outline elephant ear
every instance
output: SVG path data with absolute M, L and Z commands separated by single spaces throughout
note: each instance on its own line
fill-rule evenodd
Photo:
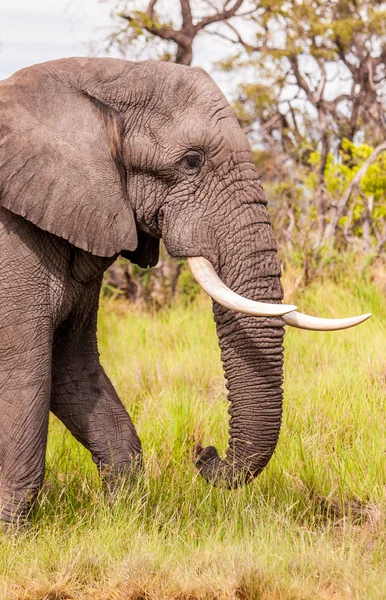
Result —
M 126 170 L 122 160 L 123 121 L 119 112 L 94 96 L 65 82 L 58 81 L 42 64 L 19 72 L 0 84 L 0 205 L 30 221 L 40 228 L 65 239 L 75 246 L 99 256 L 114 256 L 123 250 L 134 251 L 138 243 L 134 214 L 127 197 Z

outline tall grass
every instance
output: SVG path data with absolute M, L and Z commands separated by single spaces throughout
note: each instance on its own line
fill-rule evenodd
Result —
M 384 295 L 372 284 L 358 279 L 354 285 L 328 282 L 308 288 L 297 303 L 306 311 L 333 317 L 373 311 L 374 319 L 357 328 L 340 333 L 317 333 L 289 330 L 286 335 L 285 398 L 283 425 L 278 447 L 266 470 L 250 486 L 232 491 L 211 488 L 197 475 L 190 457 L 195 441 L 214 444 L 223 453 L 227 442 L 228 419 L 226 395 L 210 304 L 203 296 L 187 308 L 181 304 L 154 314 L 103 298 L 98 329 L 102 362 L 133 419 L 143 444 L 146 472 L 134 490 L 122 490 L 114 502 L 105 501 L 95 468 L 88 454 L 54 418 L 50 423 L 46 482 L 32 515 L 32 525 L 24 530 L 0 535 L 0 599 L 167 599 L 314 600 L 386 598 L 386 479 L 385 456 L 386 327 Z

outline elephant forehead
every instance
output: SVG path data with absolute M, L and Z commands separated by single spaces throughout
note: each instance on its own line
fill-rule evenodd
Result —
M 250 147 L 246 136 L 241 129 L 231 108 L 227 105 L 222 111 L 210 111 L 201 106 L 191 107 L 185 110 L 184 114 L 175 116 L 173 120 L 173 127 L 168 136 L 168 139 L 183 146 L 196 147 L 201 147 L 208 150 L 210 156 L 217 164 L 227 163 L 231 154 L 238 155 L 235 162 L 238 162 L 241 153 L 248 153 L 243 159 L 250 160 Z
M 159 112 L 173 121 L 182 122 L 187 126 L 192 125 L 196 126 L 200 123 L 215 125 L 224 119 L 231 119 L 237 123 L 234 112 L 220 89 L 207 73 L 200 69 L 184 67 L 181 71 L 178 67 L 180 65 L 161 65 L 161 71 L 167 66 L 164 78 L 161 82 L 156 77 L 152 82 L 150 94 L 153 101 L 149 103 L 155 112 Z
M 234 112 L 221 92 L 220 95 L 214 94 L 204 94 L 191 101 L 173 115 L 174 133 L 182 139 L 187 139 L 190 145 L 202 145 L 213 149 L 216 155 L 224 151 L 228 155 L 230 151 L 251 152 L 248 140 L 241 128 Z
M 162 112 L 154 111 L 144 126 L 140 126 L 129 132 L 126 141 L 129 157 L 133 158 L 140 155 L 146 154 L 155 159 L 161 149 L 163 158 L 166 162 L 178 158 L 188 147 L 201 147 L 207 150 L 209 154 L 216 157 L 219 163 L 228 159 L 231 152 L 235 150 L 250 151 L 249 145 L 245 135 L 241 130 L 231 110 L 226 113 L 220 121 L 212 118 L 201 106 L 189 109 L 169 115 L 169 118 L 164 117 Z
M 220 103 L 229 107 L 227 100 L 220 89 L 217 85 L 206 72 L 199 68 L 185 67 L 168 63 L 157 63 L 155 77 L 153 80 L 154 89 L 157 94 L 162 90 L 162 96 L 170 102 L 172 106 L 177 106 L 181 103 L 182 107 L 199 104 L 212 105 L 217 105 Z M 159 78 L 160 72 L 164 71 L 162 79 Z

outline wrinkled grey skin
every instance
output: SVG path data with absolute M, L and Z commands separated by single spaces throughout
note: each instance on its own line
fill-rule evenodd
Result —
M 202 256 L 210 260 L 225 283 L 235 291 L 255 300 L 281 302 L 282 292 L 275 242 L 266 205 L 246 138 L 221 91 L 202 70 L 159 62 L 130 63 L 123 60 L 84 58 L 55 61 L 27 68 L 0 83 L 0 423 L 0 477 L 1 519 L 6 522 L 24 517 L 43 482 L 48 419 L 50 409 L 88 450 L 105 477 L 130 473 L 133 465 L 141 465 L 141 445 L 131 420 L 99 362 L 96 335 L 98 299 L 103 273 L 119 253 L 142 266 L 153 266 L 157 261 L 160 237 L 173 257 Z M 197 450 L 196 463 L 201 474 L 212 484 L 233 487 L 252 480 L 267 464 L 276 446 L 281 422 L 283 321 L 279 318 L 254 318 L 230 311 L 214 303 L 214 314 L 230 400 L 230 440 L 225 460 L 221 460 L 213 447 Z

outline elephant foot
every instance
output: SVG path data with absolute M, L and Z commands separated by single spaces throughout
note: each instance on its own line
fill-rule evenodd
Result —
M 110 465 L 101 465 L 99 471 L 102 482 L 105 498 L 107 502 L 113 504 L 121 498 L 130 495 L 134 489 L 142 488 L 144 480 L 144 473 L 142 455 L 139 454 L 128 463 L 118 467 Z
M 30 511 L 34 501 L 36 499 L 37 493 L 28 492 L 28 493 L 22 495 L 18 494 L 8 495 L 4 495 L 0 494 L 0 532 L 12 532 L 28 528 Z

